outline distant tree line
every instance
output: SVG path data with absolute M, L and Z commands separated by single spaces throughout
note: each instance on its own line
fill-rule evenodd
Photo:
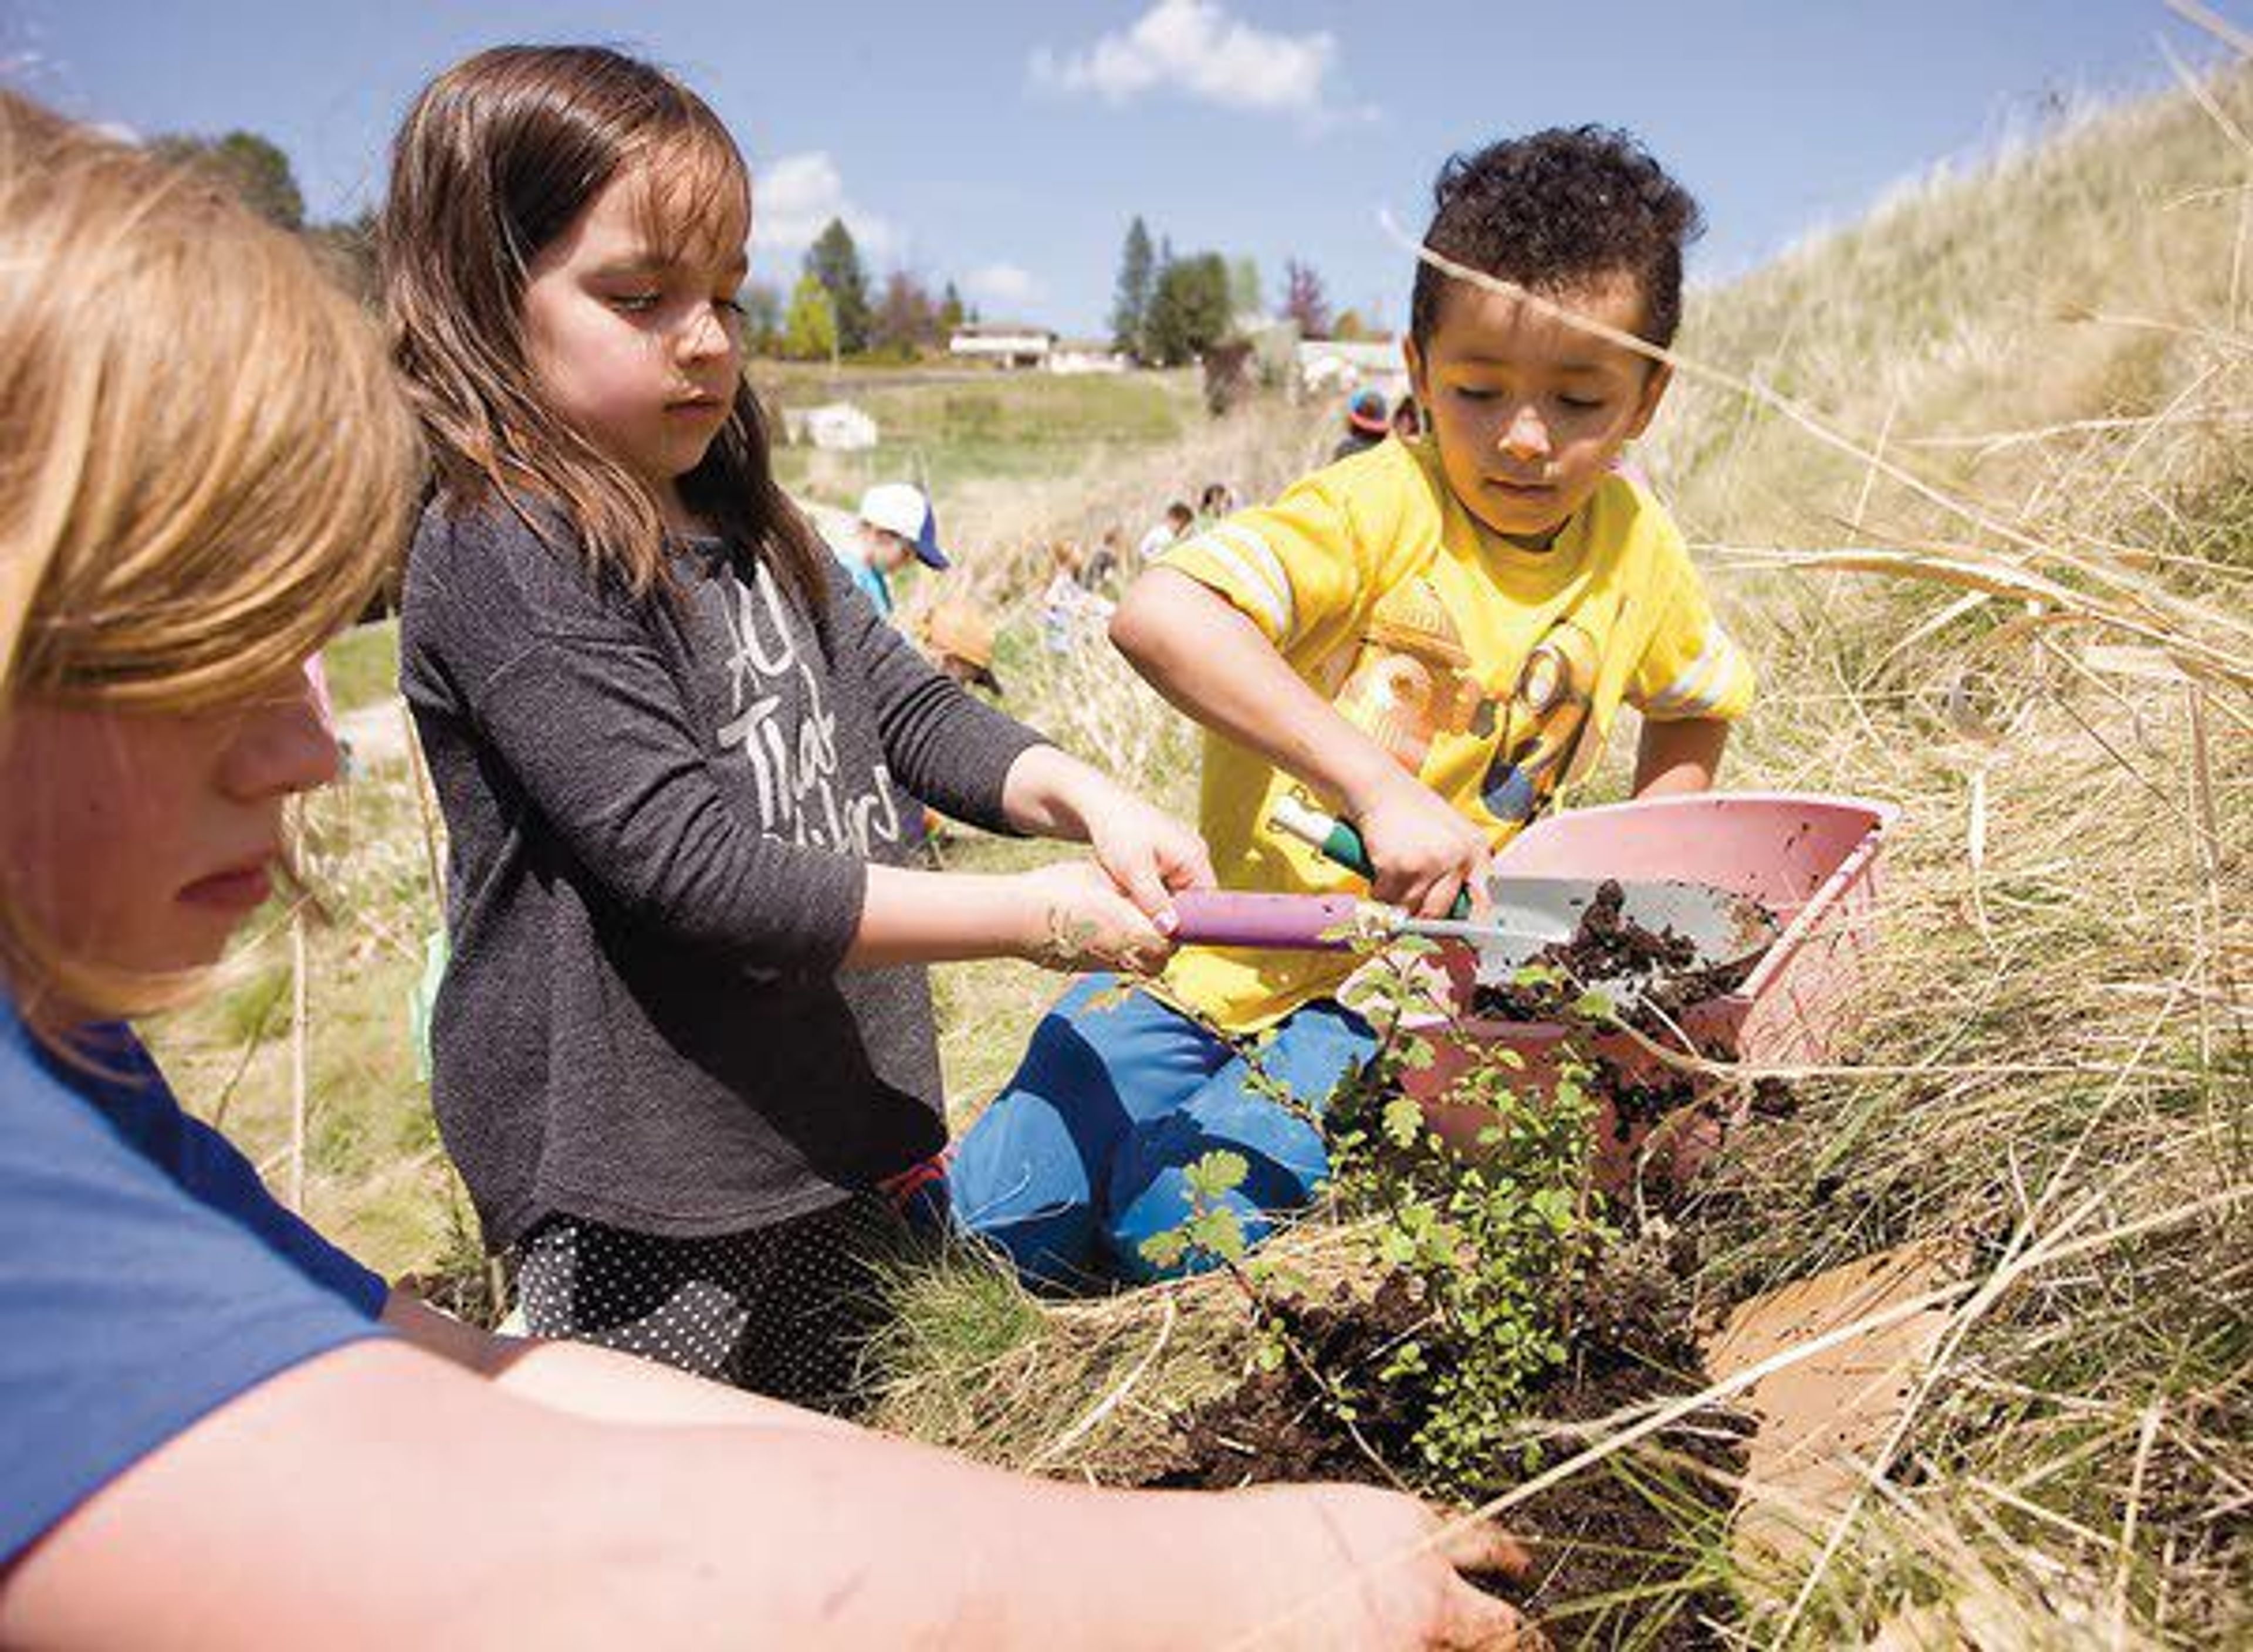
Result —
M 1263 286 L 1257 261 L 1246 255 L 1230 259 L 1214 251 L 1176 256 L 1167 239 L 1154 240 L 1143 218 L 1137 214 L 1130 224 L 1120 255 L 1110 324 L 1113 347 L 1147 365 L 1168 367 L 1196 360 L 1265 321 Z M 1333 317 L 1319 273 L 1310 264 L 1295 258 L 1286 260 L 1277 317 L 1294 323 L 1301 338 L 1353 338 L 1369 336 L 1371 331 L 1357 313 L 1350 310 Z
M 944 349 L 953 331 L 975 317 L 950 280 L 935 296 L 923 277 L 907 269 L 893 269 L 872 297 L 868 273 L 850 231 L 841 220 L 832 219 L 806 254 L 801 273 L 786 302 L 777 289 L 759 282 L 748 285 L 741 297 L 748 343 L 754 353 L 809 360 L 849 357 L 907 360 L 930 351 Z
M 739 295 L 746 345 L 753 353 L 802 360 L 864 359 L 906 360 L 944 348 L 956 328 L 979 318 L 950 279 L 936 295 L 922 275 L 895 268 L 875 287 L 847 226 L 833 218 L 806 251 L 797 282 L 786 296 L 766 282 L 750 282 Z M 1176 256 L 1168 240 L 1154 240 L 1144 219 L 1135 216 L 1122 247 L 1111 324 L 1113 346 L 1147 366 L 1169 366 L 1196 361 L 1243 331 L 1265 304 L 1260 271 L 1255 259 L 1207 251 Z M 350 219 L 308 224 L 302 194 L 286 153 L 261 135 L 238 129 L 216 137 L 170 134 L 150 140 L 150 150 L 220 178 L 270 221 L 315 240 L 341 279 L 372 302 L 375 296 L 372 210 Z M 1364 337 L 1370 331 L 1350 309 L 1333 317 L 1320 275 L 1311 265 L 1294 257 L 1285 261 L 1278 312 L 1308 338 Z
M 875 292 L 854 238 L 841 220 L 832 220 L 806 254 L 799 278 L 787 297 L 766 282 L 750 282 L 737 296 L 747 347 L 754 353 L 810 361 L 861 356 L 904 361 L 944 348 L 954 330 L 975 317 L 950 279 L 935 296 L 924 278 L 910 270 L 893 269 Z M 310 223 L 290 161 L 282 148 L 259 134 L 237 129 L 218 136 L 172 134 L 150 139 L 149 149 L 177 163 L 201 170 L 234 191 L 255 210 L 278 226 L 313 240 L 339 279 L 372 303 L 377 296 L 372 208 L 351 219 Z

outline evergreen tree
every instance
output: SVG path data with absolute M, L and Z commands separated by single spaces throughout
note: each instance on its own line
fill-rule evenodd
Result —
M 872 316 L 867 279 L 854 241 L 841 219 L 832 219 L 806 254 L 805 269 L 818 281 L 828 296 L 840 349 L 846 353 L 859 353 L 868 346 Z
M 951 279 L 945 285 L 938 309 L 938 322 L 943 338 L 950 338 L 953 331 L 963 325 L 966 318 L 965 306 L 955 284 Z
M 1133 220 L 1123 247 L 1111 322 L 1113 347 L 1140 359 L 1145 352 L 1145 331 L 1156 278 L 1155 255 L 1147 227 L 1139 214 Z
M 303 227 L 303 201 L 287 155 L 270 140 L 254 133 L 236 129 L 217 139 L 182 135 L 161 136 L 150 141 L 149 150 L 170 162 L 205 170 L 233 188 L 252 209 L 282 228 L 296 232 Z
M 803 360 L 827 359 L 835 354 L 840 344 L 839 330 L 829 295 L 819 278 L 809 269 L 799 281 L 792 293 L 784 325 L 783 352 L 789 359 Z
M 778 352 L 784 338 L 783 305 L 780 294 L 773 285 L 762 282 L 747 282 L 736 299 L 743 312 L 743 328 L 745 349 L 753 355 L 771 355 Z
M 1229 334 L 1231 322 L 1228 268 L 1224 260 L 1217 253 L 1204 253 L 1168 263 L 1157 278 L 1146 328 L 1146 345 L 1150 359 L 1159 366 L 1175 366 L 1195 359 Z

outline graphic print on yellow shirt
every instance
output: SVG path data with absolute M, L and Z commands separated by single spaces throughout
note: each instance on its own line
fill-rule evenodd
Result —
M 1336 708 L 1412 773 L 1420 772 L 1436 735 L 1473 733 L 1482 737 L 1490 729 L 1491 707 L 1470 671 L 1471 658 L 1431 582 L 1419 575 L 1385 593 L 1372 610 L 1355 666 L 1336 700 Z
M 1627 479 L 1610 477 L 1545 552 L 1529 552 L 1485 531 L 1448 492 L 1429 444 L 1392 441 L 1301 480 L 1271 505 L 1231 516 L 1176 547 L 1166 563 L 1219 593 L 1252 619 L 1287 662 L 1347 718 L 1500 844 L 1582 780 L 1596 762 L 1619 705 L 1635 704 L 1648 716 L 1738 716 L 1750 701 L 1752 674 L 1711 614 L 1676 529 L 1652 499 Z M 1206 735 L 1200 818 L 1221 885 L 1231 889 L 1366 892 L 1364 883 L 1266 825 L 1277 798 L 1305 789 L 1252 752 L 1210 732 Z M 1252 1031 L 1338 986 L 1355 962 L 1339 955 L 1189 948 L 1177 956 L 1160 986 L 1165 997 L 1231 1031 Z
M 1504 716 L 1503 735 L 1480 793 L 1488 812 L 1507 826 L 1522 826 L 1535 818 L 1560 787 L 1579 782 L 1599 752 L 1599 742 L 1587 738 L 1601 659 L 1596 638 L 1571 618 L 1559 621 L 1526 658 Z

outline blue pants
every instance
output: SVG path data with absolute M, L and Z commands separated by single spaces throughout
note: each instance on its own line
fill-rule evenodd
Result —
M 1329 1160 L 1319 1130 L 1306 1118 L 1251 1087 L 1247 1060 L 1203 1027 L 1139 990 L 1119 999 L 1117 978 L 1104 973 L 1078 982 L 1040 1021 L 1015 1077 L 959 1144 L 947 1175 L 952 1213 L 963 1227 L 1002 1248 L 1029 1281 L 1069 1286 L 1111 1276 L 1148 1280 L 1161 1272 L 1141 1252 L 1142 1241 L 1177 1227 L 1192 1211 L 1182 1169 L 1211 1150 L 1235 1150 L 1250 1166 L 1246 1180 L 1228 1199 L 1252 1244 L 1271 1230 L 1267 1213 L 1307 1204 L 1328 1175 Z M 1378 1039 L 1363 1018 L 1331 1000 L 1316 1000 L 1284 1020 L 1255 1054 L 1259 1070 L 1315 1112 L 1375 1053 Z M 1099 992 L 1113 998 L 1107 1007 L 1089 1003 Z

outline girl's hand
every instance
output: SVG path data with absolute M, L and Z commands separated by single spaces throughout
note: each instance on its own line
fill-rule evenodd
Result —
M 1196 832 L 1169 814 L 1121 790 L 1109 805 L 1093 812 L 1089 822 L 1091 845 L 1097 859 L 1119 890 L 1161 931 L 1170 935 L 1176 921 L 1170 896 L 1180 890 L 1213 888 L 1216 881 L 1205 842 Z
M 1439 1512 L 1409 1497 L 1375 1488 L 1306 1484 L 1232 1495 L 1270 1501 L 1269 1513 L 1285 1517 L 1267 1523 L 1273 1547 L 1262 1559 L 1270 1570 L 1329 1586 L 1314 1601 L 1301 1594 L 1301 1617 L 1291 1625 L 1290 1644 L 1310 1647 L 1480 1649 L 1488 1652 L 1545 1652 L 1550 1642 L 1513 1607 L 1465 1582 L 1464 1572 L 1524 1578 L 1531 1562 L 1524 1547 L 1492 1522 L 1475 1522 L 1441 1539 Z
M 1091 861 L 1071 861 L 1044 867 L 1019 876 L 1029 899 L 1016 954 L 1050 968 L 1068 972 L 1101 966 L 1139 974 L 1154 973 L 1175 950 L 1173 941 L 1136 904 L 1120 892 L 1109 874 Z
M 1371 891 L 1377 899 L 1426 917 L 1446 917 L 1459 892 L 1469 889 L 1475 908 L 1487 905 L 1485 885 L 1492 854 L 1483 833 L 1418 779 L 1396 768 L 1382 791 L 1351 811 L 1376 873 Z

